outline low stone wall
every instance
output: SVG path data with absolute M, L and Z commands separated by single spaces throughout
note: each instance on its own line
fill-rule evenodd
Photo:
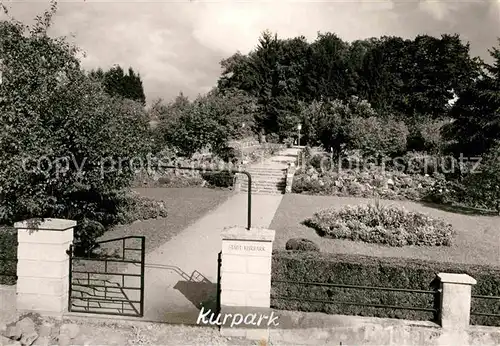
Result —
M 500 345 L 500 328 L 491 327 L 473 326 L 461 331 L 447 330 L 432 322 L 412 321 L 352 316 L 330 315 L 319 313 L 293 312 L 276 310 L 275 314 L 288 322 L 286 325 L 270 330 L 270 339 L 273 344 L 328 345 L 432 345 Z

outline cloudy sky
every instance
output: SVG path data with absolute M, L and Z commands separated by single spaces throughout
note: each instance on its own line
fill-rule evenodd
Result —
M 83 49 L 87 55 L 82 61 L 85 68 L 101 67 L 107 68 L 114 64 L 119 64 L 125 67 L 131 66 L 141 73 L 148 102 L 158 97 L 169 100 L 182 91 L 188 96 L 193 97 L 210 89 L 215 84 L 220 73 L 220 60 L 231 55 L 238 50 L 245 53 L 254 47 L 261 32 L 266 29 L 277 32 L 279 37 L 293 37 L 301 34 L 313 41 L 318 31 L 334 32 L 347 41 L 375 36 L 390 35 L 405 37 L 413 37 L 418 34 L 439 35 L 443 33 L 459 33 L 462 39 L 471 43 L 472 54 L 487 57 L 487 50 L 496 44 L 496 38 L 500 36 L 500 0 L 438 0 L 387 0 L 369 1 L 365 0 L 297 1 L 276 0 L 272 1 L 205 1 L 201 0 L 153 1 L 132 0 L 128 1 L 73 0 L 60 2 L 51 35 L 75 35 L 71 40 Z M 10 9 L 10 14 L 26 23 L 49 6 L 47 1 L 0 0 Z

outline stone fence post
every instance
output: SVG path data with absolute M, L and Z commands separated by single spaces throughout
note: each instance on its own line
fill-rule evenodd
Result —
M 466 274 L 460 274 L 440 273 L 436 276 L 440 279 L 441 293 L 440 320 L 441 326 L 445 329 L 465 329 L 469 327 L 470 320 L 471 300 L 471 286 L 477 283 L 475 279 Z
M 69 276 L 69 257 L 67 252 L 74 239 L 73 231 L 77 221 L 61 219 L 46 219 L 34 227 L 32 219 L 15 223 L 14 226 L 18 232 L 17 295 L 17 310 L 21 312 L 35 312 L 41 314 L 60 318 L 68 308 Z
M 247 313 L 252 310 L 268 311 L 270 307 L 271 273 L 272 247 L 276 231 L 265 229 L 255 229 L 248 230 L 242 227 L 233 227 L 222 230 L 222 255 L 220 304 L 221 302 L 221 317 L 230 311 L 234 313 Z M 254 340 L 268 340 L 269 330 L 265 324 L 259 328 L 237 328 L 221 325 L 221 332 L 223 336 L 243 337 Z

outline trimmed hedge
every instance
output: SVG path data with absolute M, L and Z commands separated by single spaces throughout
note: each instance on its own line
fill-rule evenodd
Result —
M 16 275 L 17 271 L 17 262 L 10 260 L 17 258 L 17 232 L 14 228 L 8 227 L 0 226 L 0 285 L 12 285 L 16 283 L 15 277 L 10 275 Z
M 235 174 L 231 172 L 227 171 L 219 171 L 221 172 L 216 172 L 202 173 L 202 177 L 210 186 L 224 188 L 232 188 L 234 184 L 234 180 Z
M 500 267 L 426 261 L 414 259 L 372 257 L 357 255 L 287 251 L 273 251 L 272 273 L 271 306 L 276 309 L 296 311 L 321 312 L 332 314 L 367 316 L 413 320 L 434 320 L 438 317 L 431 312 L 338 304 L 334 302 L 348 302 L 431 308 L 439 308 L 439 295 L 415 293 L 346 288 L 336 288 L 275 282 L 277 280 L 324 283 L 423 290 L 436 290 L 440 282 L 436 278 L 436 274 L 442 272 L 468 274 L 477 280 L 477 284 L 472 287 L 472 295 L 500 296 Z M 472 310 L 478 312 L 500 314 L 500 300 L 474 298 L 472 302 Z M 480 316 L 471 316 L 471 324 L 500 326 L 500 318 Z M 332 300 L 333 304 L 303 301 L 306 299 Z M 302 298 L 298 300 L 277 299 L 276 296 Z

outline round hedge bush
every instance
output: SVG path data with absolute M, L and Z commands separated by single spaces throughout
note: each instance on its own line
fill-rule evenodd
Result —
M 312 251 L 319 252 L 320 250 L 319 246 L 311 240 L 303 238 L 293 238 L 289 240 L 288 240 L 285 246 L 286 250 L 301 251 Z
M 428 246 L 450 246 L 455 232 L 451 225 L 439 219 L 435 219 L 423 213 L 409 211 L 401 207 L 384 207 L 376 205 L 367 205 L 347 206 L 339 210 L 333 209 L 324 210 L 314 214 L 312 218 L 305 220 L 305 225 L 316 230 L 320 236 L 337 239 L 345 239 L 370 243 L 375 243 L 398 247 L 407 245 Z

